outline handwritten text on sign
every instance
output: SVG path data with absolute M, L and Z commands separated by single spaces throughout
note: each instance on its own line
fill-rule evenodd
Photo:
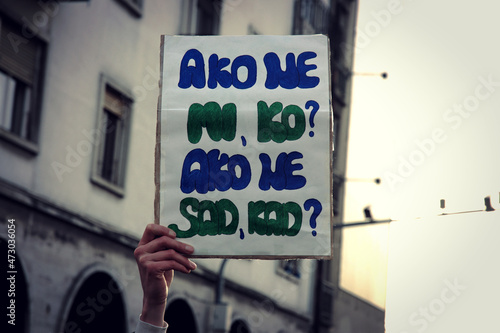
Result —
M 198 256 L 250 256 L 323 257 L 331 255 L 330 196 L 331 132 L 328 42 L 326 36 L 280 36 L 198 37 L 164 36 L 162 47 L 162 85 L 159 119 L 161 123 L 160 144 L 161 148 L 160 173 L 160 222 L 174 230 L 179 238 L 189 238 Z

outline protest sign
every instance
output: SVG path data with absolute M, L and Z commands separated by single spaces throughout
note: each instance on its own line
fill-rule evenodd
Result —
M 326 35 L 307 36 L 162 36 L 160 96 L 158 110 L 155 181 L 156 185 L 155 221 L 174 230 L 180 240 L 194 245 L 196 257 L 272 258 L 330 258 L 332 254 L 331 201 L 332 120 L 330 96 L 329 45 Z

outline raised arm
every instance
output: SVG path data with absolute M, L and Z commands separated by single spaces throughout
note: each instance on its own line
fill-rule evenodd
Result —
M 164 326 L 164 316 L 169 288 L 173 280 L 174 270 L 185 273 L 189 273 L 196 268 L 196 264 L 190 260 L 185 255 L 193 254 L 193 247 L 184 243 L 177 241 L 174 231 L 164 226 L 156 224 L 147 225 L 143 235 L 134 253 L 137 263 L 140 275 L 143 292 L 143 304 L 141 316 L 141 321 L 157 326 Z

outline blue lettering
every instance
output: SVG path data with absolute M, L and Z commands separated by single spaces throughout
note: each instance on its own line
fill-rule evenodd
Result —
M 212 54 L 209 58 L 209 66 L 208 87 L 211 89 L 215 89 L 217 86 L 217 82 L 224 88 L 228 88 L 231 86 L 232 82 L 231 74 L 227 70 L 223 70 L 223 68 L 229 65 L 230 61 L 228 58 L 221 58 L 219 61 L 217 54 Z
M 210 191 L 226 191 L 230 189 L 239 190 L 246 188 L 250 182 L 251 178 L 251 171 L 250 164 L 246 158 L 242 155 L 237 154 L 230 157 L 224 153 L 219 156 L 220 150 L 214 149 L 207 153 L 203 150 L 198 148 L 189 152 L 185 158 L 183 165 L 180 188 L 183 193 L 190 193 L 196 190 L 199 193 L 204 194 Z M 194 163 L 199 163 L 199 169 L 191 170 Z M 227 165 L 227 171 L 221 169 Z M 238 177 L 237 168 L 241 169 Z
M 265 87 L 268 89 L 274 89 L 280 86 L 286 89 L 291 89 L 296 88 L 299 83 L 299 76 L 295 62 L 295 57 L 293 53 L 288 53 L 286 56 L 286 70 L 282 71 L 279 58 L 277 54 L 273 52 L 269 52 L 264 57 L 264 61 L 267 71 L 267 77 L 265 83 Z
M 220 191 L 226 191 L 231 187 L 232 183 L 232 177 L 229 171 L 221 170 L 221 168 L 229 162 L 229 158 L 227 154 L 223 153 L 219 155 L 219 150 L 215 149 L 209 151 L 207 157 L 208 157 L 209 175 L 210 175 L 209 180 L 208 190 L 213 191 L 216 189 Z
M 297 67 L 299 74 L 299 78 L 300 76 L 298 87 L 301 88 L 312 88 L 316 87 L 319 83 L 320 79 L 317 77 L 312 76 L 312 77 L 307 76 L 308 71 L 316 69 L 318 67 L 314 64 L 306 65 L 305 61 L 316 57 L 316 52 L 303 52 L 298 56 L 297 63 Z
M 290 190 L 299 189 L 306 185 L 306 177 L 299 175 L 294 175 L 293 172 L 297 170 L 302 170 L 303 168 L 302 164 L 298 163 L 294 164 L 291 163 L 296 159 L 300 159 L 304 156 L 299 152 L 294 151 L 288 154 L 286 162 L 284 167 L 284 171 L 286 180 L 286 189 Z
M 195 49 L 189 49 L 185 54 L 181 62 L 180 69 L 180 76 L 178 86 L 183 89 L 187 89 L 192 85 L 196 88 L 202 89 L 205 85 L 205 66 L 202 53 Z M 189 62 L 192 58 L 195 62 L 195 66 L 188 66 Z
M 277 54 L 273 52 L 268 53 L 263 57 L 267 72 L 267 77 L 265 83 L 265 87 L 268 89 L 275 89 L 279 86 L 285 89 L 293 89 L 297 87 L 305 89 L 306 88 L 314 88 L 319 84 L 320 78 L 313 76 L 307 76 L 307 72 L 318 67 L 314 64 L 305 64 L 306 61 L 317 56 L 318 55 L 314 52 L 307 51 L 300 54 L 297 59 L 297 65 L 295 62 L 295 55 L 289 52 L 286 56 L 286 67 L 285 71 L 282 70 L 280 60 Z
M 280 153 L 276 161 L 275 170 L 273 173 L 271 170 L 271 161 L 270 156 L 262 152 L 259 156 L 262 165 L 262 169 L 261 176 L 259 182 L 259 188 L 265 191 L 269 190 L 271 186 L 276 190 L 283 190 L 286 186 L 286 180 L 284 170 L 284 165 L 287 157 L 286 153 Z
M 247 187 L 250 182 L 251 178 L 251 172 L 250 165 L 247 159 L 242 155 L 232 155 L 228 162 L 228 170 L 231 175 L 233 179 L 232 184 L 232 189 L 237 190 L 241 190 Z M 240 176 L 239 179 L 236 175 L 236 167 L 240 167 Z
M 227 58 L 221 58 L 215 53 L 210 56 L 208 60 L 208 79 L 206 82 L 205 66 L 204 59 L 202 53 L 196 49 L 190 49 L 184 55 L 181 61 L 180 68 L 180 73 L 178 87 L 184 89 L 190 88 L 192 86 L 199 89 L 204 88 L 206 83 L 209 89 L 216 89 L 219 85 L 224 88 L 228 88 L 233 86 L 237 89 L 247 89 L 255 85 L 257 78 L 257 64 L 254 58 L 249 55 L 243 55 L 236 57 L 231 65 L 231 73 L 226 68 L 232 62 Z M 238 69 L 245 66 L 247 70 L 247 76 L 245 81 L 241 81 L 238 76 Z M 192 59 L 196 65 L 188 65 Z M 293 64 L 295 65 L 294 59 L 292 59 Z
M 233 86 L 238 89 L 246 89 L 252 87 L 256 83 L 257 73 L 257 66 L 256 62 L 254 58 L 248 55 L 243 55 L 234 59 L 231 67 Z M 238 69 L 243 66 L 246 67 L 248 73 L 247 78 L 245 82 L 241 82 L 238 77 Z
M 264 191 L 270 190 L 270 186 L 279 191 L 284 189 L 293 190 L 301 188 L 306 185 L 306 177 L 299 175 L 293 175 L 294 171 L 303 169 L 303 165 L 299 163 L 295 164 L 291 163 L 296 159 L 300 159 L 304 156 L 298 152 L 292 152 L 289 154 L 283 153 L 279 154 L 276 160 L 274 173 L 271 169 L 271 160 L 268 154 L 262 153 L 258 156 L 261 162 L 262 168 L 261 176 L 259 182 L 259 188 Z
M 199 193 L 208 193 L 208 160 L 205 153 L 202 149 L 195 149 L 189 152 L 185 158 L 182 169 L 182 174 L 180 187 L 183 193 L 192 193 L 195 189 Z M 199 163 L 201 167 L 197 170 L 191 170 L 191 168 L 194 163 Z

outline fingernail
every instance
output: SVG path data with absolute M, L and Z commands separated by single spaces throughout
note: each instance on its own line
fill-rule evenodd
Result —
M 197 268 L 197 265 L 193 262 L 190 260 L 189 259 L 189 264 L 192 270 L 193 270 Z
M 186 245 L 185 248 L 186 251 L 189 252 L 193 252 L 194 250 L 194 248 L 192 246 L 188 245 Z
M 172 230 L 168 230 L 168 235 L 174 237 L 176 236 L 175 232 Z

